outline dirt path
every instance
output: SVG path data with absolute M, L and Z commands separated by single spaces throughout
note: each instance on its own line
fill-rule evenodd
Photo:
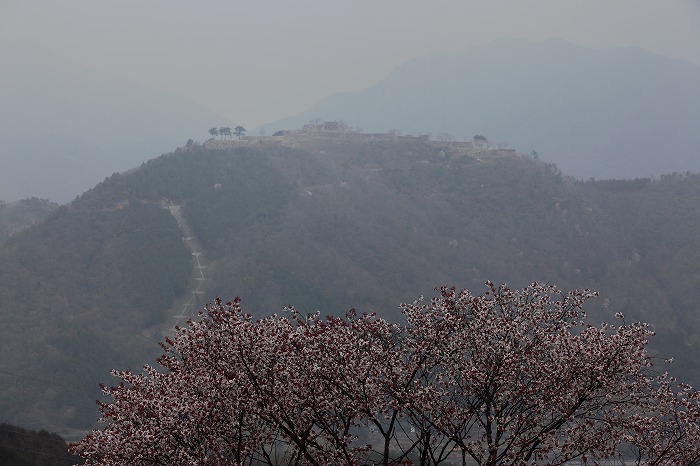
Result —
M 189 319 L 197 316 L 199 311 L 203 308 L 206 303 L 205 295 L 206 283 L 209 278 L 207 274 L 208 265 L 205 260 L 202 247 L 194 237 L 190 226 L 181 211 L 181 206 L 177 205 L 168 206 L 170 212 L 176 220 L 180 229 L 183 234 L 183 241 L 192 254 L 193 272 L 188 287 L 190 291 L 174 303 L 169 312 L 175 325 L 181 325 Z

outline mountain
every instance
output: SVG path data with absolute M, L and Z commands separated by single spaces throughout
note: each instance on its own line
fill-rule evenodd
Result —
M 17 426 L 0 423 L 0 464 L 7 466 L 30 466 L 39 464 L 43 466 L 70 466 L 81 462 L 80 458 L 68 454 L 68 446 L 65 440 L 56 434 L 42 430 L 38 432 L 28 430 Z
M 59 206 L 46 200 L 42 200 L 37 198 L 30 198 L 10 203 L 0 202 L 0 243 L 15 234 L 26 228 L 39 223 Z
M 653 179 L 577 181 L 548 164 L 513 151 L 391 134 L 361 134 L 327 123 L 279 136 L 195 144 L 155 158 L 128 172 L 111 176 L 68 204 L 55 209 L 42 222 L 19 231 L 0 244 L 0 411 L 4 422 L 54 431 L 72 440 L 97 419 L 98 382 L 114 383 L 108 372 L 111 368 L 135 370 L 161 353 L 156 343 L 177 321 L 181 324 L 218 295 L 227 300 L 239 295 L 247 312 L 265 316 L 291 304 L 302 311 L 342 314 L 352 307 L 397 320 L 401 303 L 432 296 L 434 286 L 451 285 L 481 293 L 487 279 L 520 288 L 534 281 L 558 284 L 561 289 L 590 288 L 602 294 L 588 306 L 590 321 L 613 321 L 615 312 L 652 323 L 658 335 L 651 344 L 659 354 L 677 357 L 670 370 L 682 380 L 700 382 L 700 367 L 696 357 L 700 343 L 700 236 L 700 175 L 676 174 Z
M 423 56 L 397 67 L 387 77 L 364 91 L 329 96 L 299 115 L 265 125 L 267 129 L 298 128 L 313 119 L 341 120 L 367 131 L 387 131 L 396 127 L 405 133 L 424 134 L 470 141 L 473 135 L 484 135 L 496 142 L 505 141 L 525 152 L 536 151 L 543 160 L 554 163 L 566 173 L 580 179 L 601 179 L 646 177 L 675 172 L 700 171 L 700 91 L 700 66 L 654 54 L 637 48 L 594 49 L 576 46 L 559 39 L 552 39 L 534 43 L 509 39 L 469 49 L 460 54 Z
M 28 197 L 44 197 L 63 204 L 113 173 L 131 168 L 157 153 L 167 152 L 200 134 L 205 135 L 208 128 L 229 123 L 222 117 L 185 98 L 153 89 L 143 84 L 62 58 L 29 43 L 1 40 L 0 45 L 0 60 L 3 64 L 0 74 L 0 166 L 0 199 L 13 200 Z

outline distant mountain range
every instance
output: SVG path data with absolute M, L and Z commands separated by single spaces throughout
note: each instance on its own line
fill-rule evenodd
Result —
M 114 172 L 132 168 L 156 154 L 167 152 L 185 144 L 188 138 L 203 139 L 209 127 L 231 125 L 226 119 L 187 99 L 151 88 L 143 84 L 62 58 L 29 43 L 2 40 L 0 44 L 0 169 L 0 200 L 13 200 L 35 196 L 62 203 L 70 200 Z
M 39 201 L 13 207 L 2 217 L 12 235 L 0 242 L 0 420 L 30 428 L 45 428 L 73 439 L 96 420 L 97 383 L 114 383 L 107 371 L 112 368 L 135 370 L 161 353 L 155 342 L 179 320 L 181 324 L 218 295 L 227 300 L 240 294 L 245 311 L 264 316 L 291 304 L 300 310 L 339 314 L 353 307 L 397 320 L 400 303 L 432 295 L 434 286 L 451 285 L 481 293 L 487 279 L 519 287 L 534 281 L 555 283 L 563 289 L 588 288 L 602 292 L 588 307 L 590 321 L 612 321 L 619 310 L 630 320 L 650 321 L 659 335 L 651 343 L 660 354 L 677 358 L 670 371 L 686 381 L 700 383 L 700 271 L 700 175 L 665 176 L 655 180 L 577 181 L 550 165 L 514 151 L 390 134 L 360 134 L 330 125 L 314 125 L 305 131 L 276 136 L 196 144 L 151 160 L 136 169 L 111 176 L 69 204 L 58 208 Z M 175 210 L 187 221 L 187 230 L 179 229 Z M 182 241 L 201 245 L 197 256 Z M 203 283 L 196 267 L 207 267 Z
M 400 131 L 404 134 L 430 134 L 437 139 L 469 140 L 478 134 L 526 153 L 536 151 L 542 160 L 555 163 L 566 173 L 581 179 L 631 178 L 700 170 L 700 66 L 631 48 L 593 49 L 576 46 L 555 38 L 536 43 L 505 39 L 458 54 L 423 56 L 398 67 L 387 77 L 364 91 L 329 96 L 299 115 L 265 125 L 268 135 L 283 128 L 299 128 L 315 119 L 340 120 L 369 132 Z M 211 126 L 234 126 L 224 118 L 187 99 L 59 57 L 33 45 L 3 40 L 0 48 L 0 199 L 10 201 L 34 196 L 65 203 L 111 173 L 126 170 L 155 155 L 183 145 L 188 138 L 202 139 Z
M 631 178 L 700 170 L 700 66 L 633 48 L 594 49 L 576 46 L 557 38 L 535 43 L 506 39 L 453 55 L 429 55 L 412 60 L 396 68 L 384 79 L 364 91 L 329 96 L 299 115 L 264 125 L 267 131 L 285 128 L 300 128 L 313 119 L 340 120 L 369 132 L 400 130 L 405 134 L 429 134 L 442 139 L 469 140 L 475 135 L 483 135 L 498 143 L 505 142 L 525 154 L 535 150 L 543 160 L 554 163 L 567 174 L 582 179 Z

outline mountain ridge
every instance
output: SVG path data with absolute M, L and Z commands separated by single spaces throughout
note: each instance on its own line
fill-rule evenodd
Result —
M 658 335 L 652 346 L 660 355 L 677 357 L 672 371 L 691 383 L 700 379 L 696 358 L 699 330 L 700 276 L 696 265 L 700 255 L 700 174 L 673 174 L 656 179 L 580 181 L 561 173 L 556 167 L 515 151 L 391 134 L 364 134 L 322 124 L 279 136 L 193 144 L 151 160 L 126 173 L 112 175 L 40 222 L 0 242 L 0 314 L 3 357 L 0 361 L 0 410 L 10 423 L 55 431 L 70 439 L 94 423 L 98 381 L 110 385 L 109 368 L 137 370 L 160 354 L 156 341 L 169 330 L 178 300 L 189 299 L 194 257 L 168 207 L 178 205 L 207 259 L 207 280 L 193 303 L 191 317 L 209 300 L 240 296 L 245 310 L 257 316 L 278 312 L 287 304 L 307 312 L 343 313 L 352 307 L 397 320 L 400 303 L 431 295 L 435 286 L 454 286 L 481 292 L 487 279 L 520 288 L 534 281 L 556 283 L 562 289 L 591 288 L 603 296 L 588 308 L 592 321 L 612 321 L 615 312 L 652 323 Z
M 4 168 L 0 175 L 0 198 L 9 201 L 35 196 L 47 198 L 64 204 L 110 174 L 130 168 L 150 158 L 153 154 L 168 152 L 215 124 L 231 125 L 227 119 L 186 98 L 152 88 L 144 84 L 55 55 L 31 43 L 3 40 L 0 44 L 0 59 L 3 63 L 0 82 L 0 163 Z
M 451 134 L 454 140 L 468 140 L 475 134 L 483 134 L 497 141 L 506 141 L 526 152 L 537 151 L 544 160 L 554 163 L 567 173 L 580 179 L 631 178 L 700 170 L 700 137 L 694 129 L 700 125 L 700 99 L 696 84 L 700 79 L 700 66 L 631 47 L 604 49 L 592 49 L 574 45 L 560 39 L 551 39 L 535 43 L 508 39 L 469 49 L 459 54 L 422 56 L 398 66 L 383 79 L 363 91 L 336 94 L 323 99 L 300 114 L 265 125 L 274 128 L 298 128 L 311 119 L 341 120 L 368 131 L 385 131 L 394 127 L 413 134 Z

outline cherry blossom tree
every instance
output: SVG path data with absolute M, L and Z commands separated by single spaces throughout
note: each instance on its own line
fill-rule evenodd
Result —
M 314 314 L 303 317 L 291 308 L 285 317 L 272 316 L 256 321 L 242 312 L 238 300 L 224 305 L 218 299 L 198 321 L 189 322 L 187 328 L 176 328 L 176 334 L 162 345 L 165 353 L 158 361 L 167 370 L 161 373 L 150 367 L 145 367 L 145 374 L 114 372 L 124 382 L 116 387 L 101 389 L 113 402 L 99 404 L 107 427 L 95 431 L 72 448 L 92 464 L 355 464 L 372 455 L 371 446 L 357 442 L 359 431 L 366 430 L 368 413 L 378 425 L 383 418 L 381 410 L 387 401 L 377 395 L 377 385 L 389 361 L 399 359 L 398 353 L 385 355 L 372 339 L 397 333 L 396 326 L 370 315 L 320 319 Z
M 405 345 L 421 370 L 420 387 L 414 391 L 408 413 L 415 423 L 450 440 L 464 457 L 480 465 L 563 464 L 576 459 L 586 462 L 617 459 L 625 448 L 631 449 L 638 464 L 692 464 L 698 460 L 698 394 L 688 387 L 676 394 L 665 376 L 650 377 L 651 360 L 646 351 L 647 339 L 653 335 L 646 324 L 592 326 L 584 322 L 583 302 L 596 295 L 587 291 L 562 294 L 553 287 L 534 285 L 524 290 L 514 291 L 489 284 L 490 290 L 483 296 L 476 297 L 465 291 L 443 288 L 440 296 L 427 305 L 415 303 L 404 309 L 408 322 Z
M 179 465 L 262 464 L 337 465 L 394 464 L 562 465 L 575 459 L 585 464 L 692 465 L 700 461 L 700 394 L 654 370 L 645 346 L 652 333 L 644 323 L 611 325 L 587 325 L 582 305 L 596 294 L 586 291 L 563 294 L 553 287 L 534 284 L 518 291 L 490 284 L 483 295 L 442 287 L 435 299 L 402 305 L 405 324 L 391 323 L 372 314 L 347 313 L 343 318 L 304 315 L 291 308 L 257 321 L 243 312 L 238 299 L 226 304 L 218 300 L 162 344 L 161 370 L 146 366 L 143 373 L 113 372 L 122 382 L 116 387 L 101 387 L 109 402 L 98 402 L 105 427 L 93 432 L 70 449 L 85 458 L 87 465 L 148 464 Z

